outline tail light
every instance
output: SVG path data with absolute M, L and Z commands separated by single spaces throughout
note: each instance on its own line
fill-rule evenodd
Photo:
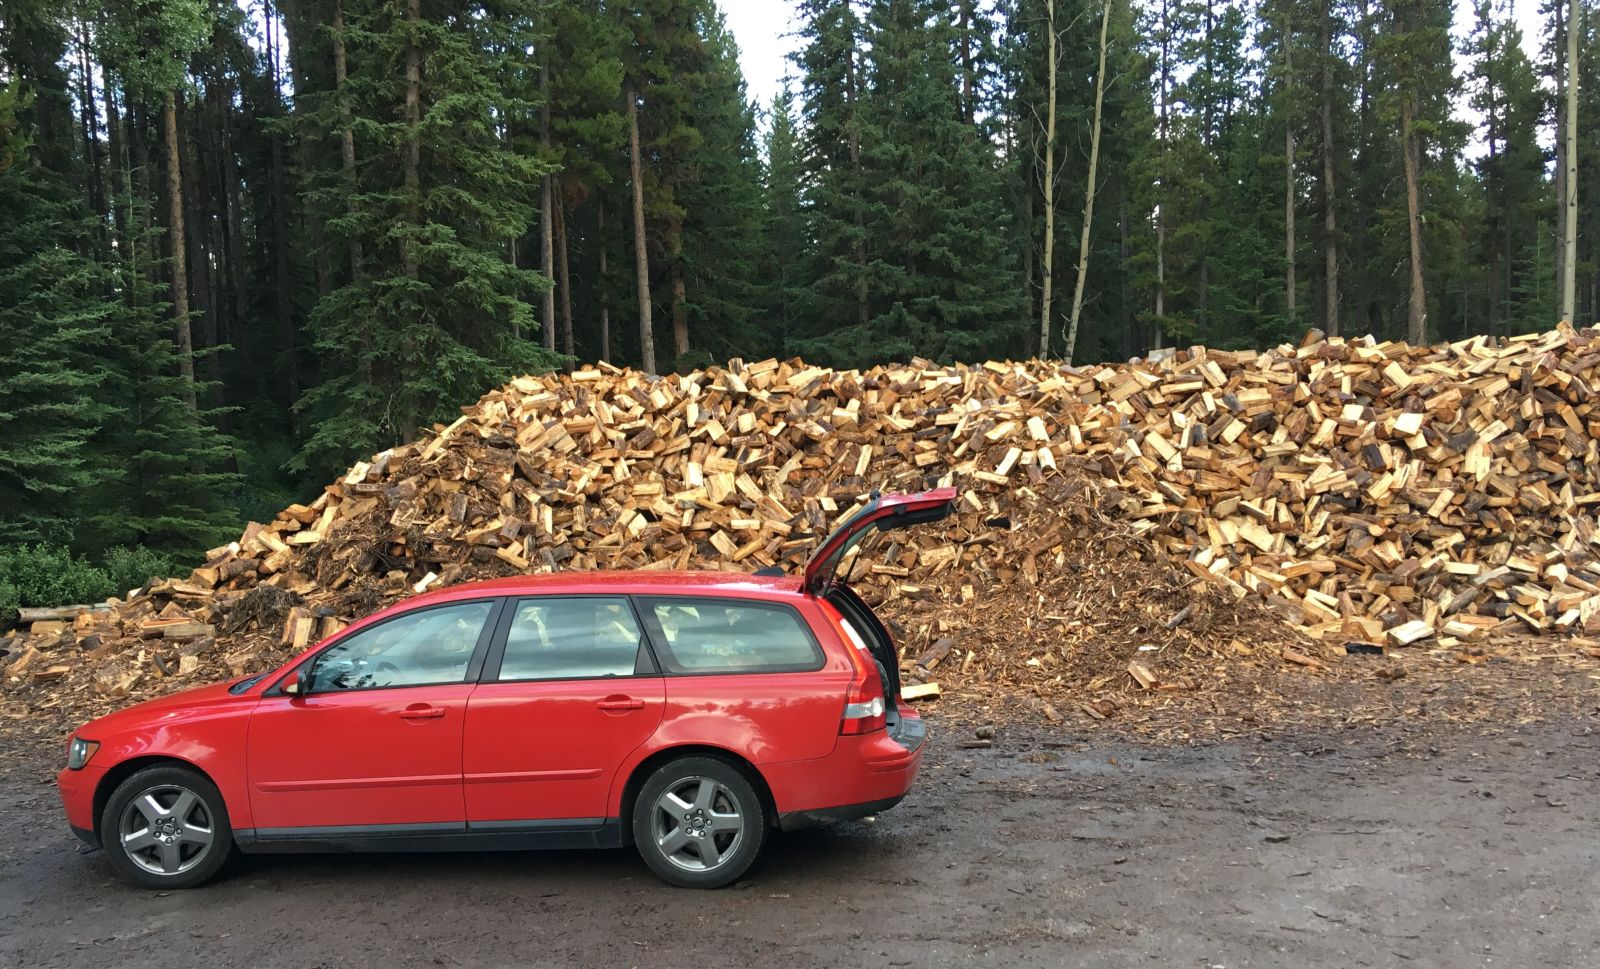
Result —
M 870 669 L 862 670 L 858 667 L 858 679 L 852 683 L 848 694 L 840 729 L 841 735 L 859 735 L 885 729 L 887 724 L 885 698 L 875 662 Z
M 847 651 L 856 674 L 849 687 L 840 728 L 840 735 L 862 735 L 887 728 L 887 699 L 884 692 L 883 679 L 879 666 L 857 634 L 830 604 L 823 602 L 823 608 L 848 646 Z

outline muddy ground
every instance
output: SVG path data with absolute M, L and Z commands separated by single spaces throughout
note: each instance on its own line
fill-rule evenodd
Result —
M 0 784 L 0 967 L 623 966 L 1159 966 L 1163 967 L 1584 966 L 1600 959 L 1600 733 L 1591 708 L 1530 725 L 1427 728 L 1407 724 L 1253 734 L 1204 745 L 1162 746 L 1117 741 L 1103 728 L 1001 726 L 991 749 L 962 749 L 973 729 L 938 716 L 923 778 L 907 803 L 873 821 L 778 837 L 749 877 L 731 889 L 707 893 L 667 888 L 626 851 L 484 855 L 286 856 L 244 858 L 209 888 L 158 894 L 125 887 L 100 854 L 78 854 L 45 774 L 56 745 L 8 745 Z

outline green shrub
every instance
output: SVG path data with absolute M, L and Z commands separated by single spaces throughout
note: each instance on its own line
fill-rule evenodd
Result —
M 115 595 L 125 595 L 129 590 L 141 587 L 150 580 L 169 577 L 176 573 L 177 567 L 171 557 L 164 553 L 141 546 L 114 546 L 106 551 L 103 558 L 103 567 Z
M 16 611 L 20 605 L 20 595 L 16 587 L 0 580 L 0 632 L 4 631 L 17 617 Z
M 100 601 L 112 593 L 112 586 L 105 572 L 82 557 L 74 557 L 66 547 L 42 543 L 35 545 L 19 545 L 0 549 L 0 586 L 9 586 L 14 592 L 17 604 L 21 606 L 55 606 Z

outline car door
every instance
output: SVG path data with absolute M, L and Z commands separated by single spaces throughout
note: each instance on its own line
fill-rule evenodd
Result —
M 313 655 L 289 677 L 305 669 L 305 693 L 293 696 L 269 689 L 252 714 L 247 743 L 247 765 L 252 813 L 258 838 L 375 833 L 411 834 L 462 830 L 466 821 L 461 782 L 464 714 L 494 628 L 501 600 L 482 599 L 410 609 L 354 630 Z
M 607 797 L 620 763 L 654 733 L 663 715 L 665 691 L 637 617 L 627 596 L 531 596 L 509 603 L 479 685 L 468 702 L 463 758 L 467 816 L 470 830 L 485 831 L 597 826 L 607 819 Z

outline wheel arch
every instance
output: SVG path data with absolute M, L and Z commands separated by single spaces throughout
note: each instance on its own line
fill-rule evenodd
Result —
M 93 820 L 95 837 L 103 846 L 102 817 L 112 795 L 116 788 L 128 778 L 146 768 L 163 766 L 183 768 L 194 771 L 215 786 L 217 781 L 201 767 L 191 761 L 169 755 L 142 755 L 127 759 L 107 770 L 96 786 L 93 801 Z
M 633 845 L 632 818 L 636 800 L 647 778 L 662 765 L 682 758 L 700 756 L 720 760 L 737 770 L 749 781 L 761 800 L 768 828 L 776 828 L 778 817 L 774 798 L 768 783 L 757 767 L 744 757 L 726 748 L 702 744 L 683 744 L 664 748 L 652 753 L 633 768 L 623 788 L 619 811 L 619 819 L 623 845 Z

